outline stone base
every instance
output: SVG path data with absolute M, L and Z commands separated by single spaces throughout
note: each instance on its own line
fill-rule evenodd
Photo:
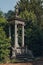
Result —
M 31 51 L 28 49 L 27 50 L 23 47 L 18 47 L 14 49 L 13 48 L 12 54 L 12 58 L 14 58 L 27 61 L 31 60 L 31 62 L 33 58 L 34 58 Z

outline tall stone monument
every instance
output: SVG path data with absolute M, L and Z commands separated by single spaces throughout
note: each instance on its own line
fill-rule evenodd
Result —
M 18 57 L 23 56 L 23 59 L 25 56 L 25 59 L 30 57 L 31 59 L 33 57 L 32 53 L 28 48 L 27 50 L 27 45 L 25 48 L 24 45 L 24 32 L 25 20 L 19 17 L 18 14 L 19 10 L 18 12 L 18 6 L 17 4 L 16 9 L 15 17 L 11 18 L 8 19 L 9 29 L 9 37 L 12 41 L 12 30 L 11 25 L 12 25 L 14 29 L 13 28 L 14 34 L 13 41 L 12 42 L 14 41 L 14 44 L 12 43 L 13 45 L 12 47 L 11 45 L 12 51 L 12 56 L 10 57 L 15 58 L 16 58 L 18 54 Z M 18 38 L 18 25 L 21 25 L 22 30 L 22 34 L 21 39 L 22 39 L 21 46 L 19 45 Z
M 14 27 L 14 32 L 15 30 L 14 34 L 14 38 L 15 42 L 14 40 L 14 46 L 12 48 L 12 57 L 16 57 L 17 54 L 21 54 L 22 53 L 21 50 L 24 46 L 24 28 L 25 24 L 24 21 L 26 20 L 21 19 L 23 18 L 18 17 L 18 4 L 16 7 L 16 13 L 15 17 L 14 17 L 10 19 L 8 19 L 9 25 L 9 37 L 11 40 L 11 25 L 15 26 Z M 21 48 L 20 45 L 18 43 L 18 31 L 17 33 L 18 29 L 17 25 L 21 25 L 22 29 L 22 41 L 21 46 L 22 44 Z M 24 51 L 23 50 L 23 52 L 24 52 Z

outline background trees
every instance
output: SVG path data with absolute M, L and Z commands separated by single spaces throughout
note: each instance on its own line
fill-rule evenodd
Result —
M 9 59 L 9 55 L 10 51 L 8 49 L 10 45 L 9 39 L 7 38 L 5 30 L 5 27 L 7 23 L 7 21 L 3 15 L 3 12 L 0 11 L 0 62 L 7 62 Z M 6 60 L 6 58 L 7 58 L 7 59 Z
M 43 33 L 42 35 L 43 30 L 41 28 L 41 20 L 42 22 L 41 17 L 43 13 L 43 9 L 41 5 L 41 0 L 24 0 L 26 1 L 20 0 L 17 4 L 19 7 L 19 16 L 24 19 L 26 19 L 25 24 L 26 22 L 25 31 L 25 43 L 28 47 L 30 49 L 33 51 L 34 56 L 42 56 L 43 54 L 42 50 L 43 48 L 41 48 L 43 45 L 43 36 L 42 38 Z M 40 55 L 40 53 L 41 53 L 41 54 Z

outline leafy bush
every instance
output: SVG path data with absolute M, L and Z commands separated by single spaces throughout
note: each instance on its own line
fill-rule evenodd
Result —
M 4 31 L 2 26 L 0 26 L 0 61 L 3 62 L 7 62 L 9 60 L 9 56 L 10 50 L 8 49 L 10 46 L 10 41 L 9 43 L 10 40 L 6 38 L 5 31 Z
M 8 62 L 9 60 L 9 56 L 10 50 L 9 49 L 10 45 L 10 41 L 7 37 L 6 35 L 6 31 L 4 29 L 7 23 L 7 21 L 5 17 L 4 16 L 3 12 L 1 10 L 0 12 L 0 63 L 4 62 Z

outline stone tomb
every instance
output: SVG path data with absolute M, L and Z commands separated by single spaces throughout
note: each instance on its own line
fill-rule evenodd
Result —
M 14 32 L 14 37 L 13 37 L 13 41 L 10 42 L 13 44 L 13 46 L 11 45 L 11 48 L 12 48 L 12 55 L 11 56 L 13 59 L 14 57 L 19 57 L 22 58 L 22 59 L 25 58 L 26 59 L 26 58 L 33 58 L 32 52 L 29 49 L 27 49 L 27 46 L 24 46 L 24 26 L 25 26 L 25 22 L 26 20 L 23 19 L 18 16 L 18 13 L 19 13 L 19 8 L 18 8 L 18 5 L 16 6 L 16 10 L 15 10 L 16 12 L 15 13 L 16 14 L 15 17 L 13 17 L 8 19 L 8 24 L 9 24 L 9 39 L 11 39 L 12 40 L 12 29 L 13 29 L 13 32 Z M 21 25 L 22 31 L 21 33 L 22 33 L 21 38 L 22 39 L 21 46 L 19 45 L 18 41 L 19 39 L 18 39 L 18 32 L 19 30 L 18 30 L 18 25 Z M 13 28 L 11 28 L 12 26 Z M 11 25 L 13 25 L 11 26 Z M 14 28 L 14 29 L 13 28 Z M 13 42 L 13 43 L 12 42 Z
M 12 24 L 14 27 L 14 41 L 13 39 L 14 43 L 12 47 L 12 57 L 16 57 L 17 54 L 21 54 L 24 53 L 25 49 L 24 51 L 24 28 L 25 24 L 23 19 L 16 17 L 15 18 L 9 19 L 8 18 L 9 24 L 9 38 L 11 39 L 12 38 L 11 33 L 11 29 L 12 31 L 11 26 Z M 18 32 L 18 27 L 16 26 L 21 25 L 22 31 L 22 39 L 21 46 L 19 45 L 18 40 L 18 34 L 17 30 Z

